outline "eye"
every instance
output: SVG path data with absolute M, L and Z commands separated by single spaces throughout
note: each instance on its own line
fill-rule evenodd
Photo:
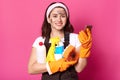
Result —
M 61 17 L 65 17 L 67 16 L 63 16 Z
M 58 15 L 53 15 L 54 18 L 58 17 L 56 16 Z
M 61 15 L 62 18 L 65 18 L 67 16 L 65 15 Z
M 53 16 L 55 18 L 58 16 L 55 16 L 57 15 Z

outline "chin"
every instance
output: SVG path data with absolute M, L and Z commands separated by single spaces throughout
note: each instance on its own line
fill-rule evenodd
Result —
M 63 28 L 62 26 L 61 28 L 57 28 L 57 30 L 62 30 Z

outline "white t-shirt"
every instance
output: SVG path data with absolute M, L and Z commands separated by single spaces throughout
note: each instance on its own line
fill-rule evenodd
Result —
M 40 63 L 46 63 L 46 49 L 44 43 L 45 39 L 44 38 L 40 36 L 40 37 L 37 38 L 34 42 L 32 46 L 33 47 L 35 47 L 37 51 L 36 54 L 37 58 L 37 62 Z M 76 48 L 80 46 L 81 45 L 80 41 L 79 43 L 78 34 L 72 33 L 71 32 L 69 36 L 70 40 L 69 38 L 69 43 L 75 47 Z M 60 53 L 56 54 L 55 55 L 55 59 L 57 60 L 63 57 L 61 56 L 64 54 L 58 54 Z M 61 47 L 63 46 L 64 38 L 62 38 L 59 43 L 60 45 L 56 47 L 62 48 Z M 43 45 L 42 46 L 42 44 L 43 44 Z

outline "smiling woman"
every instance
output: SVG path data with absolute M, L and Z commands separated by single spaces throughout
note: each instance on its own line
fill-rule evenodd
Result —
M 57 30 L 62 30 L 66 23 L 67 17 L 65 10 L 62 8 L 58 8 L 60 7 L 53 9 L 49 18 L 48 17 L 48 21 L 51 25 L 51 29 L 54 30 L 54 29 Z
M 49 48 L 43 45 L 45 45 L 43 41 L 44 41 L 43 36 L 41 36 L 41 26 L 43 18 L 44 10 L 49 3 L 55 1 L 64 1 L 65 5 L 66 3 L 69 8 L 70 14 L 70 19 L 72 23 L 73 26 L 74 24 L 74 33 L 78 33 L 79 30 L 83 28 L 84 25 L 88 24 L 92 24 L 93 26 L 92 33 L 93 41 L 92 52 L 88 60 L 86 61 L 88 62 L 86 67 L 85 68 L 79 75 L 80 80 L 120 80 L 120 35 L 119 37 L 120 31 L 120 0 L 67 0 L 0 0 L 0 80 L 42 80 L 40 72 L 43 74 L 42 71 L 47 66 L 43 67 L 42 66 L 43 62 L 47 62 L 45 57 L 48 56 L 42 53 L 44 53 L 48 54 L 46 49 L 46 53 L 43 48 Z M 36 70 L 37 75 L 29 75 L 27 72 L 28 59 L 30 54 L 31 44 L 33 41 L 39 34 L 41 37 L 37 44 L 38 48 L 33 46 L 33 48 L 37 49 L 34 55 L 35 55 L 35 60 L 30 60 L 30 63 L 35 66 L 30 66 L 29 70 L 31 74 L 35 74 L 35 68 Z M 63 43 L 67 44 L 67 40 L 63 40 L 63 38 L 62 38 L 59 44 L 60 46 L 56 46 L 55 53 L 58 53 L 53 56 L 58 59 L 62 57 L 60 53 L 64 50 Z M 45 26 L 43 27 L 47 26 L 48 27 L 43 29 L 45 29 L 44 38 L 46 38 L 46 34 L 50 34 L 49 32 L 51 25 L 46 22 Z M 67 22 L 65 30 L 65 32 L 67 31 L 68 32 L 72 30 L 67 27 L 69 17 L 67 17 Z M 73 37 L 72 40 L 70 38 L 70 42 L 75 42 L 75 37 Z M 39 63 L 37 68 L 36 64 Z M 45 14 L 47 18 L 47 14 L 45 13 Z M 68 37 L 71 38 L 71 35 Z M 62 72 L 61 75 L 63 75 Z M 58 73 L 53 73 L 56 74 Z M 69 77 L 71 76 L 66 76 Z
M 28 70 L 30 74 L 38 74 L 42 73 L 42 80 L 78 80 L 77 72 L 81 72 L 83 70 L 87 63 L 87 57 L 89 57 L 91 45 L 91 33 L 89 29 L 88 28 L 84 31 L 81 31 L 79 35 L 74 33 L 73 34 L 74 29 L 69 20 L 69 11 L 67 7 L 64 3 L 60 2 L 53 2 L 55 3 L 51 3 L 46 10 L 42 27 L 42 36 L 38 37 L 33 44 L 33 46 L 29 62 L 28 66 Z

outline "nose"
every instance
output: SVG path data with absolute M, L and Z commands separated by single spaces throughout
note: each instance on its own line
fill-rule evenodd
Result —
M 58 21 L 61 21 L 61 16 L 59 16 L 58 19 Z

